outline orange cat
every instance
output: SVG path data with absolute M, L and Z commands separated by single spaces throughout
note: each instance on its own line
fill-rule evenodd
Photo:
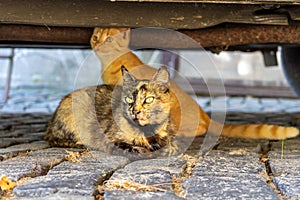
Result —
M 266 139 L 282 139 L 294 137 L 299 134 L 299 129 L 292 127 L 284 127 L 275 125 L 257 124 L 232 125 L 226 124 L 221 124 L 210 119 L 209 117 L 192 98 L 178 87 L 175 83 L 171 83 L 171 90 L 175 93 L 177 98 L 172 100 L 171 115 L 178 129 L 177 135 L 188 136 L 202 135 L 207 132 L 209 125 L 211 124 L 209 131 L 213 133 L 218 131 L 223 125 L 222 135 L 230 137 L 248 138 L 255 139 L 265 138 Z M 134 76 L 140 79 L 150 79 L 157 70 L 155 69 L 142 63 L 142 62 L 136 55 L 132 53 L 128 47 L 130 39 L 130 29 L 126 28 L 95 28 L 92 36 L 90 42 L 93 49 L 102 62 L 102 71 L 101 75 L 104 83 L 115 85 L 122 79 L 121 66 L 125 66 Z

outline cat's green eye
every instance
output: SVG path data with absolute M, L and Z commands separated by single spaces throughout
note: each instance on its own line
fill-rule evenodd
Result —
M 133 99 L 128 97 L 125 97 L 125 101 L 129 104 L 133 103 Z
M 145 103 L 149 103 L 148 104 L 153 102 L 154 101 L 154 97 L 148 97 L 145 99 Z
M 113 40 L 113 38 L 111 37 L 107 37 L 105 41 L 106 42 L 112 42 Z

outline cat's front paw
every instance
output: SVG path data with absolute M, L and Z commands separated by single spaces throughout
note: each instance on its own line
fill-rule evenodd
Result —
M 138 146 L 132 146 L 132 152 L 140 153 L 145 154 L 147 154 L 151 152 L 146 148 Z
M 162 148 L 160 144 L 156 143 L 152 144 L 151 145 L 150 150 L 151 152 L 156 151 Z
M 139 147 L 147 149 L 151 149 L 151 146 L 148 141 L 147 138 L 143 137 L 137 137 L 133 139 L 132 143 L 135 147 Z

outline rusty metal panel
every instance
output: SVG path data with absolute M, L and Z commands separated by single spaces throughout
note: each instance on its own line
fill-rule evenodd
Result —
M 207 48 L 210 47 L 221 47 L 220 50 L 227 50 L 227 48 L 231 46 L 253 44 L 278 43 L 291 43 L 300 44 L 300 26 L 285 26 L 251 25 L 229 25 L 227 26 L 220 26 L 211 28 L 192 30 L 180 30 L 179 33 L 171 33 L 167 31 L 161 31 L 157 33 L 153 30 L 149 30 L 145 29 L 144 31 L 133 32 L 131 45 L 135 48 L 141 47 L 156 48 L 197 48 L 196 44 L 181 36 L 180 32 L 190 37 L 203 47 Z
M 61 1 L 55 0 L 42 1 L 28 0 L 0 0 L 0 23 L 5 24 L 22 24 L 46 26 L 81 27 L 94 27 L 98 26 L 103 27 L 161 27 L 175 29 L 194 29 L 210 27 L 223 23 L 241 23 L 262 24 L 285 25 L 289 24 L 289 11 L 290 7 L 276 7 L 271 9 L 257 4 L 253 5 L 239 4 L 206 4 L 200 3 L 196 4 L 192 3 L 156 2 L 114 2 L 94 0 L 88 0 L 84 1 L 80 0 Z M 300 7 L 298 6 L 293 9 L 293 16 L 295 20 L 300 18 L 299 12 Z
M 158 32 L 154 29 L 150 30 L 146 29 L 138 31 L 132 31 L 131 48 L 141 48 L 145 47 L 150 48 L 158 48 L 181 49 L 197 48 L 199 44 L 203 47 L 207 48 L 214 47 L 218 47 L 222 50 L 225 50 L 231 46 L 241 45 L 274 43 L 289 44 L 300 44 L 300 26 L 280 26 L 276 25 L 272 26 L 260 25 L 230 25 L 226 26 L 220 26 L 211 28 L 192 30 L 180 30 L 179 32 L 170 34 L 173 31 L 163 31 Z M 70 47 L 74 46 L 89 47 L 89 40 L 92 34 L 93 28 L 50 27 L 43 26 L 11 25 L 0 25 L 0 44 L 10 44 L 18 46 L 20 44 L 24 43 L 29 45 L 31 44 L 50 45 L 58 45 L 62 44 Z M 191 38 L 183 37 L 182 32 Z M 196 42 L 190 41 L 192 38 Z
M 300 4 L 300 1 L 282 0 L 110 0 L 113 2 L 121 1 L 132 2 L 171 2 L 190 3 L 208 3 L 235 4 L 289 4 L 291 5 Z
M 0 25 L 0 41 L 3 45 L 20 46 L 30 46 L 34 44 L 40 44 L 43 46 L 50 46 L 49 44 L 54 45 L 52 46 L 59 45 L 89 47 L 89 40 L 94 30 L 90 28 L 83 28 L 61 27 L 35 26 L 21 25 Z
M 218 27 L 191 31 L 187 30 L 182 30 L 181 32 L 189 36 L 205 47 L 222 46 L 225 48 L 229 46 L 251 44 L 274 43 L 291 43 L 300 44 L 300 26 L 292 26 L 294 25 L 286 26 L 279 26 L 257 25 L 242 25 L 240 26 Z

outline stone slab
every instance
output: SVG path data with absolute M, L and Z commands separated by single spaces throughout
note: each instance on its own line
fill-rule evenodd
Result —
M 272 179 L 276 187 L 280 192 L 286 199 L 300 199 L 300 176 L 290 175 L 279 175 L 281 176 L 277 176 Z
M 273 151 L 274 152 L 269 152 L 269 164 L 272 172 L 274 176 L 281 175 L 291 175 L 300 176 L 300 161 L 299 163 L 300 157 L 300 150 L 294 150 L 292 151 L 286 151 L 283 156 L 283 158 L 281 158 L 281 152 Z
M 135 192 L 134 199 L 153 199 L 157 198 L 168 199 L 172 198 L 177 197 L 174 193 L 172 188 L 173 186 L 172 176 L 174 175 L 179 176 L 182 167 L 186 161 L 180 158 L 173 157 L 171 158 L 152 159 L 146 160 L 142 160 L 133 162 L 127 165 L 123 168 L 118 170 L 114 173 L 110 179 L 110 181 L 116 181 L 120 180 L 124 181 L 128 180 L 140 184 L 148 186 L 154 186 L 159 189 L 164 191 L 168 191 L 168 193 L 164 193 L 158 192 L 155 193 L 138 191 Z M 124 197 L 124 199 L 128 195 L 128 191 L 122 190 L 116 191 L 118 190 L 113 191 L 105 190 L 104 196 L 108 199 L 116 199 L 117 195 Z
M 129 164 L 124 167 L 124 169 L 117 170 L 115 174 L 116 174 L 122 171 L 125 172 L 131 173 L 135 173 L 139 171 L 140 170 L 146 171 L 150 169 L 161 170 L 167 171 L 171 173 L 172 174 L 177 175 L 179 174 L 182 167 L 186 162 L 184 158 L 173 156 L 175 157 L 168 157 L 153 159 L 149 159 L 136 161 Z
M 159 200 L 182 200 L 183 198 L 177 196 L 173 193 L 169 191 L 165 192 L 139 192 L 127 190 L 128 191 L 116 190 L 110 190 L 112 191 L 107 191 L 104 196 L 104 199 L 111 200 L 154 200 L 154 199 Z
M 7 160 L 5 159 L 11 158 L 15 156 L 16 156 L 21 153 L 25 153 L 30 151 L 34 151 L 42 149 L 49 148 L 49 145 L 44 141 L 37 141 L 39 142 L 35 142 L 29 143 L 21 144 L 10 146 L 6 148 L 0 148 L 0 161 Z
M 265 199 L 274 200 L 279 199 L 277 195 L 263 180 L 256 176 L 251 174 L 237 174 L 225 176 L 221 175 L 217 176 L 193 176 L 183 181 L 183 187 L 186 193 L 184 198 L 191 200 L 205 200 L 209 199 L 213 200 L 226 199 L 252 199 L 256 199 L 267 200 Z
M 10 180 L 15 181 L 16 181 L 24 177 L 31 176 L 39 176 L 39 173 L 41 173 L 42 167 L 50 167 L 51 165 L 55 166 L 55 164 L 62 162 L 64 158 L 67 154 L 65 150 L 64 149 L 54 148 L 49 148 L 51 149 L 47 149 L 32 153 L 27 155 L 15 157 L 14 158 L 2 161 L 0 167 L 0 174 L 2 175 L 6 175 Z M 35 175 L 31 174 L 33 173 L 37 173 Z
M 24 197 L 45 197 L 50 196 L 54 194 L 61 195 L 77 195 L 85 197 L 92 197 L 93 193 L 96 189 L 97 182 L 99 178 L 103 176 L 103 174 L 107 174 L 127 164 L 129 161 L 126 157 L 114 156 L 109 155 L 99 152 L 92 152 L 83 155 L 79 158 L 77 162 L 65 161 L 54 167 L 44 176 L 40 176 L 29 180 L 19 185 L 13 190 L 13 194 L 17 196 Z
M 9 199 L 11 200 L 93 200 L 96 198 L 89 196 L 74 195 L 62 194 L 55 194 L 51 195 L 42 197 L 13 197 Z
M 258 174 L 265 170 L 264 163 L 259 162 L 259 155 L 254 153 L 248 152 L 242 150 L 240 151 L 212 151 L 206 156 L 200 158 L 194 169 L 193 176 L 209 175 L 216 174 L 234 174 L 238 173 L 251 174 Z
M 264 163 L 259 162 L 259 155 L 254 153 L 249 152 L 242 150 L 238 151 L 212 151 L 207 155 L 199 159 L 199 162 L 195 165 L 192 177 L 184 179 L 183 184 L 183 188 L 185 191 L 185 198 L 188 199 L 279 199 L 277 195 L 266 183 L 260 176 L 260 174 L 265 173 L 265 168 Z
M 275 151 L 270 152 L 269 155 L 269 165 L 273 175 L 274 175 L 273 182 L 274 183 L 276 187 L 285 198 L 292 199 L 300 199 L 300 161 L 299 163 L 300 157 L 300 150 L 289 150 L 284 152 L 284 155 L 282 159 L 281 156 L 281 152 Z

